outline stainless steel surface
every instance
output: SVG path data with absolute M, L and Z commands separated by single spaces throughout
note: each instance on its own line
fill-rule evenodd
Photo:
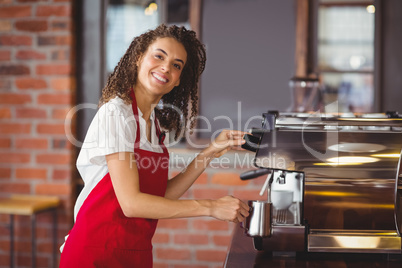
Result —
M 268 237 L 271 236 L 271 219 L 272 203 L 264 201 L 255 201 L 251 200 L 253 201 L 248 201 L 248 204 L 251 209 L 250 214 L 247 218 L 244 226 L 245 232 L 248 236 Z
M 303 202 L 304 182 L 304 177 L 303 173 L 292 171 L 274 170 L 272 174 L 273 180 L 270 189 L 272 190 L 268 194 L 268 198 L 273 204 L 273 214 L 272 225 L 298 225 L 302 224 L 303 216 L 301 206 Z M 292 198 L 288 201 L 288 194 L 291 193 Z
M 265 188 L 267 189 L 267 201 L 249 201 L 248 204 L 252 208 L 249 217 L 247 217 L 244 227 L 247 235 L 253 237 L 255 249 L 262 250 L 266 250 L 275 248 L 281 251 L 304 250 L 305 246 L 305 226 L 301 225 L 303 218 L 303 211 L 302 207 L 303 201 L 304 178 L 303 173 L 291 171 L 274 170 L 268 175 L 260 194 L 263 193 Z M 269 240 L 269 245 L 265 245 L 265 240 Z M 267 210 L 269 207 L 269 215 Z
M 308 236 L 308 252 L 344 252 L 367 253 L 401 253 L 401 238 L 397 233 L 388 231 L 380 232 L 374 232 L 357 230 L 353 232 L 311 232 Z
M 281 210 L 277 210 L 276 213 L 276 223 L 279 224 L 285 224 L 287 223 L 288 215 L 288 209 L 283 209 Z
M 254 238 L 244 235 L 244 231 L 236 224 L 232 234 L 232 239 L 228 249 L 224 267 L 229 268 L 275 268 L 344 268 L 402 268 L 402 254 L 380 253 L 361 253 L 309 252 L 303 247 L 305 244 L 304 239 L 300 240 L 296 233 L 285 229 L 285 227 L 281 227 L 286 238 L 278 240 L 274 240 L 276 231 L 274 226 L 273 234 L 271 238 L 263 239 L 264 252 L 255 250 L 253 243 Z M 282 245 L 295 247 L 289 251 L 277 252 L 278 248 L 280 249 Z M 288 227 L 292 229 L 297 227 Z
M 309 250 L 352 252 L 373 251 L 384 252 L 393 251 L 401 251 L 402 213 L 402 176 L 401 165 L 402 133 L 402 118 L 385 118 L 384 114 L 350 115 L 320 115 L 287 113 L 289 114 L 278 114 L 274 119 L 265 117 L 262 136 L 256 154 L 255 161 L 256 167 L 302 172 L 305 177 L 301 213 L 306 220 L 309 228 L 325 231 L 332 230 L 338 232 L 357 231 L 359 239 L 365 243 L 371 241 L 380 241 L 377 248 L 357 248 L 333 242 L 345 238 L 355 238 L 355 236 L 334 235 L 330 233 L 320 234 L 308 234 Z M 283 223 L 283 216 L 273 208 L 273 224 Z M 397 234 L 394 236 L 374 236 L 379 230 L 388 234 Z M 279 183 L 274 177 L 273 190 Z
M 300 208 L 302 203 L 297 202 L 293 202 L 291 206 L 287 209 L 279 209 L 273 208 L 272 213 L 272 225 L 289 225 L 287 226 L 294 225 L 301 225 L 302 219 L 302 215 L 301 213 L 302 209 Z

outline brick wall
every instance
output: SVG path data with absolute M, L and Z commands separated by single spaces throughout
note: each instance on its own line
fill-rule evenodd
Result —
M 153 242 L 154 248 L 154 268 L 183 268 L 187 267 L 212 268 L 222 267 L 224 262 L 231 239 L 232 232 L 235 224 L 221 221 L 207 217 L 202 217 L 198 218 L 179 219 L 169 220 L 160 220 L 158 226 Z M 183 198 L 197 199 L 217 199 L 226 195 L 233 195 L 243 200 L 262 199 L 266 199 L 266 193 L 260 198 L 259 193 L 266 178 L 266 176 L 259 177 L 253 180 L 245 181 L 240 180 L 240 174 L 245 171 L 251 169 L 253 153 L 239 152 L 232 151 L 213 162 L 198 179 L 195 183 L 184 196 Z M 191 154 L 195 154 L 195 152 L 178 152 L 173 149 L 171 153 L 171 158 L 186 159 L 179 162 L 188 162 Z M 182 169 L 175 164 L 171 162 L 171 176 L 174 176 Z
M 68 142 L 64 133 L 64 126 L 66 114 L 73 104 L 75 83 L 74 68 L 72 0 L 0 0 L 0 198 L 5 198 L 13 194 L 57 195 L 62 199 L 62 205 L 59 210 L 59 242 L 71 225 L 72 191 L 72 172 L 73 148 Z M 30 222 L 27 216 L 16 217 L 16 239 L 15 243 L 17 267 L 30 267 L 31 258 L 30 233 Z M 38 267 L 52 267 L 51 260 L 51 216 L 39 213 L 37 234 L 38 250 L 37 261 Z M 10 221 L 6 215 L 0 215 L 0 267 L 9 267 L 9 231 L 4 227 Z
M 72 209 L 76 196 L 73 185 L 75 170 L 76 149 L 67 140 L 64 127 L 70 128 L 74 126 L 65 123 L 66 114 L 75 104 L 75 91 L 73 15 L 73 0 L 0 0 L 0 198 L 5 198 L 13 194 L 39 194 L 59 196 L 63 201 L 58 214 L 58 235 L 59 245 L 64 240 L 64 236 L 72 226 Z M 206 218 L 199 218 L 168 220 L 161 220 L 154 239 L 154 251 L 155 267 L 209 267 L 222 267 L 234 224 Z M 217 198 L 227 195 L 234 195 L 245 200 L 256 198 L 265 178 L 244 182 L 239 179 L 239 174 L 244 171 L 244 159 L 239 160 L 240 167 L 235 165 L 235 154 L 229 154 L 229 162 L 220 162 L 207 169 L 183 198 L 196 198 L 200 199 Z M 29 217 L 16 217 L 16 267 L 30 267 L 31 258 Z M 38 244 L 37 267 L 51 267 L 51 215 L 39 214 L 37 228 Z M 10 219 L 0 214 L 0 268 L 9 267 L 9 232 L 4 226 Z M 195 154 L 191 151 L 172 150 L 174 154 L 184 157 Z M 171 175 L 177 174 L 182 167 L 172 166 Z M 242 157 L 248 156 L 242 152 Z

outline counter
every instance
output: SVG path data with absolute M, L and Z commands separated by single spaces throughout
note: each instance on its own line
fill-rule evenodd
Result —
M 243 229 L 237 224 L 234 229 L 231 243 L 229 247 L 225 262 L 224 267 L 229 268 L 255 268 L 266 267 L 273 268 L 277 267 L 290 268 L 292 267 L 303 268 L 367 268 L 373 267 L 379 268 L 383 267 L 390 268 L 398 268 L 402 267 L 402 254 L 355 254 L 349 253 L 345 254 L 335 253 L 294 253 L 282 254 L 267 252 L 263 252 L 256 251 L 253 247 L 253 240 L 245 235 Z

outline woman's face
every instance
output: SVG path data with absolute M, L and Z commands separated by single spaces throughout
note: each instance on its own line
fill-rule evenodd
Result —
M 187 54 L 183 45 L 174 39 L 169 37 L 159 38 L 149 45 L 148 49 L 139 60 L 137 85 L 135 86 L 136 91 L 145 92 L 159 98 L 168 93 L 176 86 L 180 85 L 180 76 L 181 74 L 187 59 Z

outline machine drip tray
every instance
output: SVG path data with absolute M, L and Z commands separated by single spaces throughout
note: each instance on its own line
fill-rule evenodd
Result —
M 401 253 L 401 237 L 394 231 L 352 230 L 311 230 L 308 236 L 308 252 L 335 252 L 368 253 Z

